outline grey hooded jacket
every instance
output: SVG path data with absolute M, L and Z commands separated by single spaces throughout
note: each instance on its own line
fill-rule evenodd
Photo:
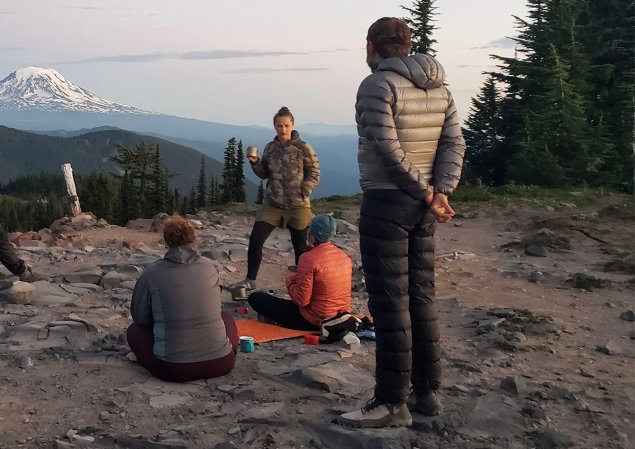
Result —
M 361 189 L 402 189 L 416 199 L 423 199 L 431 193 L 431 186 L 436 191 L 450 195 L 457 186 L 461 175 L 465 146 L 455 104 L 449 90 L 443 85 L 445 76 L 444 70 L 437 60 L 428 55 L 418 54 L 404 57 L 383 59 L 375 72 L 366 78 L 359 87 L 356 104 L 356 118 L 359 137 L 358 157 Z
M 218 273 L 212 261 L 200 255 L 190 246 L 170 247 L 164 258 L 155 262 L 145 269 L 137 281 L 132 295 L 131 312 L 134 322 L 142 326 L 153 326 L 154 342 L 154 355 L 161 360 L 176 363 L 186 363 L 212 360 L 226 356 L 232 351 L 221 315 L 221 298 Z

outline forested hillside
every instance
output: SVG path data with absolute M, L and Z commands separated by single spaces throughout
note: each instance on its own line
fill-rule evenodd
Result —
M 36 134 L 0 126 L 0 183 L 6 183 L 16 177 L 44 172 L 58 172 L 62 163 L 71 163 L 75 173 L 86 174 L 95 171 L 122 174 L 121 170 L 109 158 L 116 154 L 116 145 L 120 144 L 129 147 L 133 147 L 143 141 L 148 145 L 160 145 L 163 165 L 174 175 L 170 181 L 172 186 L 183 192 L 188 192 L 197 182 L 202 154 L 196 150 L 182 146 L 166 140 L 150 136 L 144 136 L 131 132 L 118 129 L 99 131 L 66 138 Z M 222 163 L 206 156 L 207 178 L 221 177 L 223 169 Z M 255 198 L 257 186 L 248 182 L 247 192 L 250 197 Z
M 519 35 L 513 38 L 516 43 L 515 57 L 493 56 L 499 69 L 491 72 L 480 92 L 472 102 L 472 107 L 464 128 L 467 148 L 464 181 L 494 185 L 513 183 L 552 186 L 602 186 L 624 191 L 633 191 L 635 118 L 635 3 L 629 0 L 528 0 L 528 19 L 515 17 Z

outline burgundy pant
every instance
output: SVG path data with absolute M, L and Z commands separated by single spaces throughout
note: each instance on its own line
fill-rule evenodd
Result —
M 227 337 L 230 341 L 233 350 L 225 356 L 217 359 L 187 363 L 175 363 L 162 360 L 156 357 L 153 352 L 154 339 L 152 327 L 139 326 L 135 323 L 131 324 L 127 331 L 127 338 L 129 346 L 137 358 L 138 363 L 144 367 L 155 377 L 168 382 L 181 382 L 218 377 L 228 374 L 234 367 L 239 340 L 236 324 L 232 317 L 224 312 L 220 312 L 225 325 Z

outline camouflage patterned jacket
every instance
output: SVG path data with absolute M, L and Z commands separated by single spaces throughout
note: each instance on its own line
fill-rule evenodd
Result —
M 267 179 L 264 200 L 265 204 L 283 209 L 292 209 L 306 207 L 310 207 L 310 195 L 319 182 L 320 172 L 319 162 L 313 148 L 307 143 L 301 140 L 298 132 L 294 130 L 290 142 L 281 143 L 277 137 L 266 145 L 261 156 L 256 163 L 251 164 L 255 174 L 262 179 Z

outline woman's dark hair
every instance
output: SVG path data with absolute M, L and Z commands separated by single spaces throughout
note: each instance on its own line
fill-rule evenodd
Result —
M 276 120 L 278 117 L 289 117 L 291 120 L 292 124 L 294 124 L 294 116 L 286 106 L 282 106 L 274 116 L 273 120 L 274 125 Z
M 165 242 L 169 247 L 173 247 L 187 245 L 192 243 L 196 240 L 195 231 L 192 225 L 187 221 L 177 214 L 171 216 L 165 225 L 164 228 L 163 234 Z
M 407 56 L 411 50 L 411 39 L 412 33 L 409 27 L 403 20 L 392 17 L 384 17 L 373 23 L 368 30 L 367 41 L 371 42 L 379 55 L 383 58 Z

